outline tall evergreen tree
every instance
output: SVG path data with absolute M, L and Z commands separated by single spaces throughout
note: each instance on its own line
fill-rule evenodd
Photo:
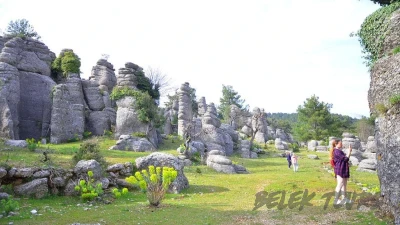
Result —
M 18 19 L 14 21 L 10 21 L 7 28 L 7 35 L 12 36 L 27 37 L 34 38 L 39 40 L 41 38 L 38 34 L 34 29 L 34 27 L 30 25 L 28 20 L 24 19 Z
M 296 138 L 301 141 L 307 141 L 312 139 L 317 140 L 321 140 L 329 136 L 329 130 L 332 123 L 332 117 L 330 111 L 332 105 L 327 103 L 320 102 L 318 97 L 314 95 L 309 98 L 307 98 L 303 105 L 300 105 L 297 110 L 298 116 L 298 122 L 294 128 L 294 133 Z
M 222 96 L 220 99 L 220 104 L 218 108 L 219 117 L 225 121 L 229 119 L 230 107 L 231 105 L 235 105 L 239 107 L 238 108 L 242 109 L 246 108 L 244 106 L 245 99 L 241 99 L 241 95 L 240 95 L 234 90 L 232 86 L 228 85 L 227 86 L 223 85 L 222 92 Z

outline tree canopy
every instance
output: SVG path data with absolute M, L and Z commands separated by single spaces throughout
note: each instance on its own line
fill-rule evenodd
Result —
M 14 21 L 10 21 L 7 28 L 7 35 L 12 36 L 25 37 L 34 38 L 39 40 L 41 38 L 35 30 L 33 26 L 29 24 L 29 21 L 25 19 L 18 19 Z
M 388 5 L 394 2 L 398 2 L 400 0 L 370 0 L 377 4 L 378 4 L 382 6 Z
M 319 100 L 319 97 L 314 95 L 309 98 L 307 98 L 303 105 L 300 105 L 297 110 L 298 116 L 298 122 L 294 128 L 294 134 L 297 139 L 301 141 L 307 141 L 312 139 L 317 140 L 321 140 L 328 137 L 330 134 L 329 130 L 330 130 L 332 124 L 332 118 L 330 112 L 332 105 Z
M 222 96 L 220 99 L 220 104 L 218 108 L 219 117 L 224 120 L 228 120 L 229 119 L 230 107 L 231 105 L 235 105 L 240 109 L 245 109 L 244 105 L 245 101 L 244 99 L 241 99 L 241 95 L 240 95 L 234 90 L 232 86 L 228 85 L 227 86 L 223 85 L 222 90 Z

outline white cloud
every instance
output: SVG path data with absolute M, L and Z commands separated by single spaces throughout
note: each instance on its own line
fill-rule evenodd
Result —
M 357 41 L 349 37 L 349 33 L 358 29 L 364 18 L 378 8 L 370 1 L 344 0 L 292 0 L 270 1 L 266 0 L 240 1 L 236 0 L 202 1 L 99 1 L 0 0 L 0 27 L 5 28 L 10 20 L 25 18 L 29 20 L 52 51 L 58 54 L 62 48 L 72 48 L 81 57 L 83 76 L 87 78 L 92 67 L 103 53 L 110 54 L 110 60 L 118 70 L 125 62 L 131 61 L 145 68 L 149 66 L 158 67 L 176 81 L 177 85 L 186 81 L 196 88 L 198 97 L 205 96 L 208 102 L 218 103 L 221 94 L 222 84 L 233 86 L 252 107 L 256 106 L 263 107 L 270 112 L 295 112 L 296 108 L 308 97 L 315 93 L 322 100 L 333 104 L 333 112 L 351 115 L 359 114 L 368 115 L 367 91 L 369 86 L 369 75 L 361 59 L 361 50 Z

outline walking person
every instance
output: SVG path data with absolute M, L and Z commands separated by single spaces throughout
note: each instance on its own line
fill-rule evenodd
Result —
M 290 152 L 286 152 L 286 156 L 288 163 L 288 168 L 290 169 L 292 164 L 291 159 L 291 153 Z
M 291 157 L 291 161 L 293 165 L 293 169 L 295 173 L 296 172 L 298 171 L 298 157 L 294 152 Z
M 342 147 L 342 141 L 336 140 L 332 142 L 331 156 L 333 160 L 335 177 L 336 177 L 337 181 L 337 185 L 335 191 L 335 196 L 334 203 L 335 205 L 342 204 L 350 204 L 351 202 L 350 200 L 346 198 L 347 181 L 350 176 L 349 165 L 349 158 L 351 154 L 352 150 L 351 146 L 349 146 L 349 151 L 347 155 L 343 152 Z M 341 201 L 339 198 L 341 192 Z

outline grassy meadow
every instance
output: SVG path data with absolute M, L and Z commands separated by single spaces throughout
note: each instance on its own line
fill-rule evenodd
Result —
M 15 224 L 71 224 L 75 223 L 88 224 L 228 224 L 392 224 L 389 219 L 377 217 L 375 197 L 362 198 L 363 206 L 358 201 L 350 207 L 333 208 L 333 198 L 325 208 L 326 200 L 323 195 L 332 192 L 336 185 L 334 177 L 324 169 L 324 165 L 328 160 L 328 153 L 309 152 L 302 148 L 299 154 L 299 172 L 288 169 L 286 158 L 278 157 L 279 152 L 270 144 L 266 150 L 266 154 L 260 155 L 259 159 L 246 159 L 235 156 L 229 158 L 235 163 L 245 166 L 251 174 L 221 174 L 203 165 L 193 165 L 184 169 L 185 174 L 189 180 L 190 187 L 178 194 L 167 194 L 160 207 L 156 208 L 150 207 L 144 194 L 138 191 L 131 192 L 127 195 L 118 199 L 110 199 L 111 205 L 100 202 L 85 203 L 77 197 L 49 196 L 39 200 L 30 198 L 19 198 L 20 209 L 17 215 L 10 217 L 0 218 L 0 224 L 7 224 L 11 222 Z M 73 153 L 78 149 L 81 142 L 54 145 L 44 145 L 40 147 L 49 152 L 50 162 L 41 162 L 42 153 L 40 151 L 32 152 L 26 149 L 12 149 L 1 146 L 0 157 L 0 163 L 6 163 L 13 166 L 49 166 L 69 168 L 73 167 L 71 160 Z M 100 138 L 101 151 L 109 164 L 131 162 L 138 158 L 151 153 L 145 153 L 111 150 L 107 149 L 115 144 L 115 140 Z M 376 174 L 358 172 L 352 167 L 348 191 L 360 193 L 363 186 L 374 187 L 380 185 Z M 168 139 L 161 147 L 159 151 L 177 155 L 176 148 L 180 145 L 180 141 Z M 305 190 L 309 190 L 305 198 L 315 194 L 304 206 L 293 204 L 301 201 Z M 318 160 L 308 159 L 307 154 L 315 154 L 319 156 Z M 38 210 L 38 215 L 30 215 L 33 209 Z

